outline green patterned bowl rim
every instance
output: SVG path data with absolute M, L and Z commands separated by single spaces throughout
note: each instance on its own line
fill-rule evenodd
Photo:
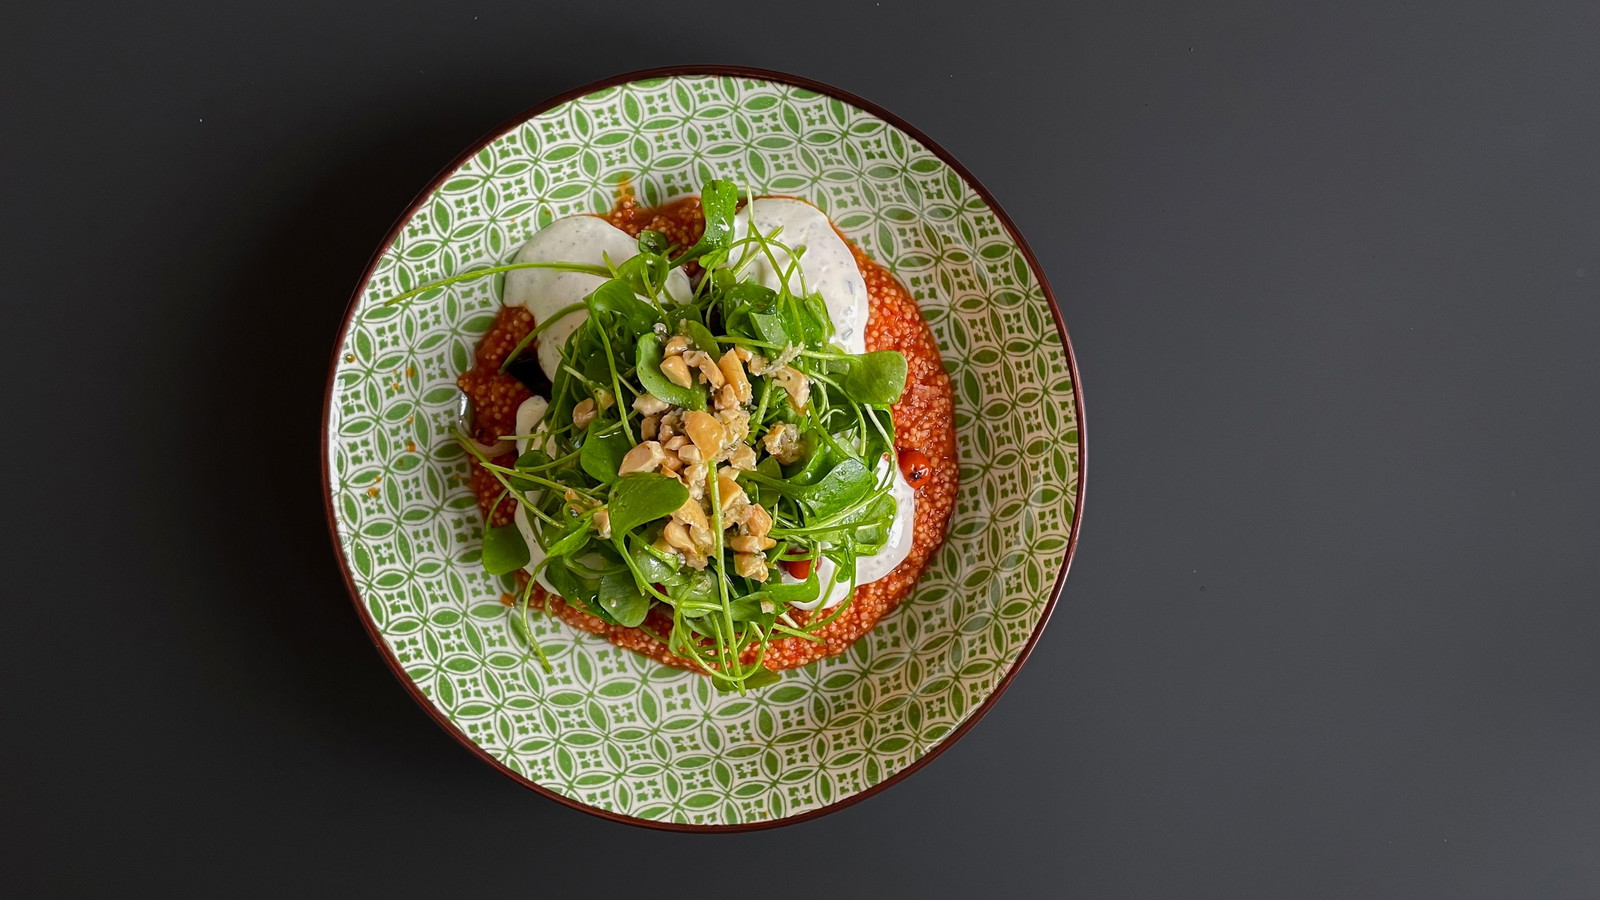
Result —
M 914 126 L 878 105 L 839 88 L 801 76 L 751 67 L 721 65 L 686 65 L 639 70 L 602 79 L 553 96 L 497 126 L 444 166 L 404 209 L 374 251 L 352 293 L 332 353 L 324 397 L 323 428 L 319 449 L 325 510 L 332 545 L 351 601 L 366 631 L 395 677 L 428 715 L 467 750 L 511 780 L 561 804 L 605 819 L 656 829 L 693 832 L 739 832 L 765 829 L 814 819 L 864 800 L 907 778 L 956 743 L 993 707 L 1023 666 L 1041 636 L 1060 597 L 1076 550 L 1082 521 L 1086 464 L 1084 405 L 1077 361 L 1057 300 L 1033 251 L 993 195 L 949 152 Z M 1077 438 L 1077 475 L 1070 529 L 1060 568 L 1037 622 L 1013 663 L 988 696 L 939 742 L 887 778 L 827 804 L 780 818 L 732 823 L 684 823 L 643 818 L 593 806 L 548 788 L 508 767 L 472 739 L 426 696 L 400 663 L 365 604 L 339 537 L 329 449 L 338 364 L 362 297 L 382 258 L 401 236 L 407 224 L 454 173 L 492 143 L 536 116 L 599 91 L 639 81 L 701 77 L 729 77 L 763 81 L 806 90 L 850 104 L 906 133 L 956 173 L 985 204 L 1023 256 L 1044 297 L 1061 340 L 1071 378 Z

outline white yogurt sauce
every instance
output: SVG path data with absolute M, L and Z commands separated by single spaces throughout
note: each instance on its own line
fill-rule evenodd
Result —
M 535 395 L 531 395 L 519 405 L 515 415 L 514 433 L 519 436 L 529 435 L 548 430 L 542 420 L 548 408 L 548 403 L 545 398 Z M 519 456 L 527 452 L 536 439 L 519 437 L 515 440 L 517 452 Z M 545 449 L 541 438 L 538 443 L 538 449 Z
M 636 239 L 602 219 L 586 214 L 557 219 L 534 234 L 516 255 L 515 262 L 560 262 L 615 267 L 638 254 Z M 608 279 L 587 273 L 535 268 L 510 271 L 506 276 L 503 297 L 505 305 L 526 307 L 538 325 L 565 307 L 580 302 Z M 553 380 L 561 362 L 561 350 L 570 335 L 588 317 L 586 312 L 572 313 L 555 322 L 536 339 L 537 357 L 545 375 Z M 668 296 L 681 302 L 693 295 L 686 275 L 679 269 L 671 271 L 664 286 Z
M 915 489 L 908 484 L 893 461 L 885 459 L 879 468 L 879 479 L 883 477 L 883 467 L 892 467 L 891 494 L 896 503 L 896 514 L 890 526 L 885 545 L 877 554 L 856 558 L 857 586 L 876 581 L 888 575 L 909 556 L 913 541 L 916 498 Z M 798 608 L 812 610 L 819 608 L 831 609 L 850 595 L 850 583 L 848 579 L 833 584 L 838 565 L 824 555 L 815 562 L 816 574 L 823 588 L 818 598 L 808 603 L 792 603 Z M 795 579 L 783 569 L 782 580 L 786 583 L 798 583 L 804 579 Z
M 803 201 L 784 198 L 757 198 L 736 215 L 732 234 L 736 241 L 749 235 L 753 227 L 761 236 L 771 236 L 774 229 L 781 229 L 774 239 L 791 248 L 804 248 L 798 272 L 791 277 L 788 287 L 792 294 L 821 293 L 835 330 L 835 342 L 851 354 L 865 353 L 865 331 L 868 315 L 867 287 L 849 248 L 822 211 Z M 792 263 L 792 255 L 777 247 L 770 247 L 778 267 L 754 244 L 734 249 L 729 258 L 733 263 L 746 262 L 738 275 L 743 280 L 750 277 L 774 291 L 783 288 L 782 276 Z
M 547 556 L 537 539 L 527 515 L 526 508 L 518 502 L 514 514 L 514 521 L 529 549 L 530 560 L 524 569 L 531 574 L 543 563 Z M 534 578 L 545 590 L 555 593 L 555 589 L 546 579 L 542 571 Z

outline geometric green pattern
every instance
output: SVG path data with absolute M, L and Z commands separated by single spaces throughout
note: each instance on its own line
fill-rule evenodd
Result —
M 493 759 L 539 787 L 596 810 L 661 823 L 738 826 L 793 816 L 840 802 L 908 768 L 964 722 L 1003 680 L 1045 615 L 1068 549 L 1079 483 L 1079 418 L 1068 359 L 1043 290 L 1023 253 L 982 198 L 935 154 L 889 122 L 838 98 L 763 78 L 699 75 L 654 78 L 613 86 L 551 108 L 494 139 L 444 180 L 403 225 L 358 296 L 330 384 L 327 462 L 335 531 L 360 602 L 382 640 L 430 704 Z M 625 179 L 647 205 L 695 192 L 712 176 L 811 201 L 907 285 L 931 324 L 955 387 L 961 487 L 947 542 L 911 597 L 844 655 L 786 673 L 778 684 L 743 697 L 714 692 L 707 678 L 664 667 L 536 613 L 529 620 L 555 671 L 527 664 L 498 598 L 507 585 L 478 566 L 481 526 L 461 453 L 448 436 L 457 394 L 454 383 L 496 310 L 500 283 L 485 278 L 387 309 L 381 300 L 428 280 L 507 260 L 535 230 L 559 216 L 607 210 Z

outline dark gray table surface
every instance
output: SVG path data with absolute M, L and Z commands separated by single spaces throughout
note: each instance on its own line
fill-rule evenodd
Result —
M 7 435 L 0 890 L 9 896 L 597 896 L 616 877 L 651 895 L 921 896 L 1477 898 L 1600 896 L 1600 24 L 1595 2 L 1267 2 L 668 4 L 392 0 L 357 4 L 6 4 L 0 12 L 0 158 Z M 596 820 L 521 790 L 472 758 L 416 708 L 381 663 L 352 613 L 325 536 L 315 452 L 326 358 L 350 288 L 392 219 L 435 170 L 488 128 L 549 95 L 617 71 L 680 62 L 728 62 L 792 71 L 870 98 L 915 123 L 966 163 L 1010 211 L 1052 279 L 1079 354 L 1088 406 L 1089 493 L 1080 554 L 1050 628 L 1010 692 L 960 745 L 903 784 L 834 816 L 777 831 L 718 838 L 655 833 Z M 664 867 L 705 874 L 661 882 Z

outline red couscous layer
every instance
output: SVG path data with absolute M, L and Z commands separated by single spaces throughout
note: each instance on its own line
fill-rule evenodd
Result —
M 898 447 L 919 450 L 932 462 L 932 477 L 918 490 L 912 547 L 906 559 L 885 578 L 858 588 L 846 610 L 817 633 L 825 644 L 792 637 L 773 640 L 763 662 L 767 668 L 778 670 L 805 665 L 823 657 L 842 653 L 908 596 L 946 534 L 958 484 L 958 458 L 955 444 L 952 389 L 931 333 L 917 305 L 895 277 L 849 243 L 868 289 L 870 304 L 865 340 L 868 351 L 899 350 L 909 360 L 906 390 L 892 410 Z M 507 354 L 535 325 L 532 315 L 520 307 L 504 307 L 477 347 L 474 367 L 458 380 L 475 407 L 476 439 L 489 445 L 514 432 L 515 411 L 530 393 L 516 378 L 498 371 Z M 623 196 L 605 219 L 633 235 L 648 228 L 665 233 L 675 244 L 686 246 L 696 242 L 704 225 L 698 198 L 687 198 L 655 209 L 639 207 L 631 196 Z M 693 668 L 641 629 L 611 625 L 535 585 L 532 603 L 584 631 L 606 636 L 609 641 L 669 665 Z M 511 522 L 515 501 L 505 498 L 494 511 L 488 508 L 502 492 L 499 483 L 473 459 L 471 486 L 492 525 Z M 670 616 L 654 610 L 644 624 L 660 635 L 671 630 Z M 792 615 L 801 624 L 828 611 L 812 613 L 795 610 Z M 513 451 L 493 460 L 505 466 L 514 465 L 516 455 Z M 525 585 L 527 575 L 518 571 L 519 580 Z

